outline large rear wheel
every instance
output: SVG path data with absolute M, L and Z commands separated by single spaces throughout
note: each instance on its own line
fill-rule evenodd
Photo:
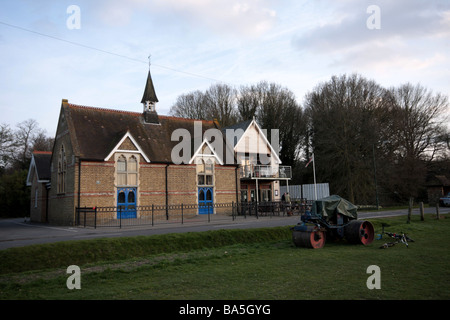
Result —
M 294 244 L 298 247 L 303 247 L 317 249 L 323 248 L 325 244 L 326 240 L 326 232 L 311 226 L 308 226 L 305 231 L 299 231 L 293 230 L 293 238 Z
M 351 243 L 367 245 L 372 243 L 374 239 L 374 229 L 373 225 L 369 221 L 365 221 L 353 220 L 345 227 L 344 231 L 346 239 Z

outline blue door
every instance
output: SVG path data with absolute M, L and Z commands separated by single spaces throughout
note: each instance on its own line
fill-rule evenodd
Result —
M 202 187 L 198 188 L 198 202 L 199 214 L 213 214 L 214 211 L 212 205 L 213 207 L 213 188 L 211 187 Z
M 117 219 L 128 219 L 137 217 L 136 206 L 136 188 L 119 188 L 117 198 Z

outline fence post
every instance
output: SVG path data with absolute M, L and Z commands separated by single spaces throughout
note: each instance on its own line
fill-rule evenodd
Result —
M 207 207 L 208 209 L 208 224 L 210 221 L 210 203 L 209 202 Z
M 119 205 L 119 228 L 121 229 L 122 216 L 121 212 L 122 214 L 122 209 Z
M 232 221 L 236 220 L 235 219 L 235 210 L 234 201 L 232 201 Z
M 420 211 L 421 221 L 424 221 L 424 203 L 422 202 L 420 202 Z
M 413 203 L 413 198 L 411 197 L 410 196 L 409 201 L 408 213 L 407 220 L 407 224 L 409 224 L 411 220 L 412 209 Z
M 440 219 L 440 215 L 439 202 L 436 204 L 436 219 L 438 220 Z
M 151 213 L 152 221 L 152 226 L 154 226 L 154 204 L 152 204 L 152 209 Z
M 97 207 L 95 207 L 94 210 L 94 227 L 96 230 L 97 218 Z
M 184 219 L 183 206 L 183 202 L 181 205 L 181 212 L 182 220 L 182 224 L 184 224 Z

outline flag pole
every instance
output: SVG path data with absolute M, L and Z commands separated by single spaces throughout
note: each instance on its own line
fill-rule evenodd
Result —
M 317 198 L 317 190 L 316 181 L 315 164 L 315 159 L 314 152 L 312 156 L 313 168 L 314 183 L 315 199 L 315 200 L 319 200 Z

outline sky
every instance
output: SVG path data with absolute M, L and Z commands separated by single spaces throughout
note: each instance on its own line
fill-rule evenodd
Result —
M 450 95 L 450 0 L 310 0 L 146 0 L 68 0 L 0 0 L 0 122 L 13 128 L 20 122 L 34 118 L 50 137 L 55 134 L 62 98 L 74 104 L 138 112 L 143 110 L 141 100 L 151 59 L 151 73 L 159 102 L 156 107 L 159 115 L 168 115 L 178 96 L 197 90 L 206 91 L 212 84 L 223 83 L 236 87 L 255 84 L 263 80 L 276 83 L 291 90 L 301 105 L 306 94 L 335 75 L 357 73 L 387 88 L 407 83 L 420 84 L 435 92 Z

